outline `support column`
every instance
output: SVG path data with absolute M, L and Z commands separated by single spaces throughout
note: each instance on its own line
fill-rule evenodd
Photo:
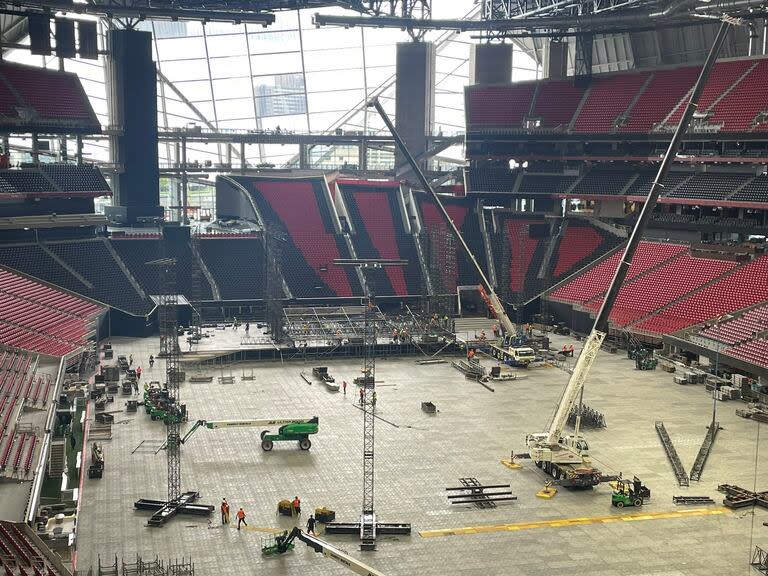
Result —
M 435 63 L 435 45 L 428 42 L 397 43 L 396 66 L 396 115 L 395 122 L 396 128 L 413 156 L 418 159 L 428 148 L 427 136 L 432 133 L 434 125 Z M 406 165 L 406 159 L 396 150 L 395 167 Z
M 180 222 L 184 225 L 188 225 L 189 223 L 187 212 L 188 196 L 187 156 L 186 154 L 187 150 L 186 143 L 186 138 L 182 138 L 181 143 L 182 164 L 181 181 L 182 185 L 181 214 Z
M 243 141 L 244 142 L 240 142 L 240 161 L 241 173 L 245 173 L 246 166 L 245 147 L 245 142 Z
M 59 137 L 59 161 L 66 163 L 68 159 L 67 138 L 65 134 Z
M 309 168 L 309 155 L 308 144 L 299 144 L 299 169 L 305 169 Z
M 31 149 L 32 161 L 35 165 L 39 163 L 39 139 L 37 133 L 32 133 L 32 144 Z
M 359 169 L 365 171 L 368 169 L 368 156 L 367 152 L 368 150 L 366 140 L 363 140 L 359 145 Z
M 470 84 L 506 84 L 512 82 L 513 44 L 475 44 L 470 46 Z
M 83 164 L 83 144 L 82 135 L 78 134 L 76 137 L 76 162 L 79 167 Z M 114 183 L 114 178 L 113 181 Z
M 156 67 L 152 60 L 151 33 L 128 29 L 108 30 L 107 39 L 109 51 L 107 58 L 109 125 L 120 127 L 121 132 L 112 138 L 111 161 L 120 167 L 112 183 L 114 195 L 112 206 L 107 207 L 107 216 L 114 221 L 132 225 L 140 218 L 162 217 L 163 209 L 159 204 L 159 186 Z

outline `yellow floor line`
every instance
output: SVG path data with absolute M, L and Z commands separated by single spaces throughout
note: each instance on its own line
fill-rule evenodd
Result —
M 606 524 L 616 522 L 627 522 L 649 520 L 670 519 L 699 516 L 718 515 L 725 513 L 728 509 L 724 508 L 700 508 L 695 509 L 661 512 L 645 512 L 616 515 L 549 520 L 532 522 L 455 528 L 420 531 L 419 535 L 423 538 L 430 538 L 460 535 L 510 531 L 517 531 L 544 528 L 551 528 L 597 524 Z

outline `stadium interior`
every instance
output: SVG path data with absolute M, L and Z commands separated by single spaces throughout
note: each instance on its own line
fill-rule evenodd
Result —
M 768 573 L 768 492 L 761 492 L 768 469 L 759 432 L 768 415 L 768 7 L 764 0 L 262 0 L 85 2 L 22 0 L 0 9 L 0 563 L 7 576 L 188 576 L 248 571 L 266 574 L 486 575 L 676 575 Z M 225 498 L 235 520 L 218 517 Z

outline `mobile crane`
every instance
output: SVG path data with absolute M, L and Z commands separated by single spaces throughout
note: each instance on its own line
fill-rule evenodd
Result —
M 290 532 L 286 531 L 268 540 L 267 544 L 262 544 L 262 553 L 266 556 L 285 553 L 294 548 L 293 540 L 298 539 L 317 552 L 347 567 L 350 571 L 363 576 L 385 576 L 381 572 L 367 565 L 341 550 L 316 537 L 305 533 L 299 527 L 294 527 Z
M 305 451 L 310 449 L 311 443 L 309 436 L 318 433 L 319 421 L 318 416 L 308 419 L 263 419 L 241 420 L 221 420 L 217 421 L 197 420 L 181 440 L 182 445 L 201 427 L 211 429 L 228 428 L 280 426 L 278 432 L 274 434 L 267 430 L 261 431 L 261 446 L 264 451 L 272 451 L 275 441 L 297 441 L 300 449 Z
M 592 329 L 577 360 L 547 432 L 526 435 L 530 458 L 541 468 L 564 486 L 577 487 L 588 487 L 600 484 L 603 474 L 590 463 L 588 442 L 580 433 L 580 416 L 577 416 L 574 435 L 562 435 L 569 413 L 577 401 L 581 403 L 584 384 L 608 330 L 608 318 L 626 277 L 628 270 L 658 199 L 664 187 L 663 182 L 671 167 L 721 47 L 726 37 L 730 25 L 741 23 L 725 15 L 721 26 L 694 88 L 684 113 L 670 143 L 634 228 L 627 242 L 623 255 L 597 315 Z

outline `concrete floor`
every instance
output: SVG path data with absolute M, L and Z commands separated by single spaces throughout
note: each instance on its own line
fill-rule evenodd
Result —
M 446 364 L 419 367 L 413 358 L 380 360 L 377 365 L 378 415 L 392 423 L 376 421 L 376 509 L 381 522 L 412 522 L 411 537 L 380 537 L 377 552 L 360 553 L 353 537 L 328 537 L 331 541 L 389 576 L 514 574 L 521 575 L 650 575 L 659 576 L 748 574 L 753 545 L 768 546 L 768 511 L 743 510 L 721 514 L 493 532 L 423 539 L 418 531 L 636 513 L 611 507 L 608 486 L 585 492 L 560 491 L 552 501 L 535 498 L 546 477 L 529 462 L 516 472 L 499 463 L 513 450 L 524 451 L 524 434 L 545 430 L 568 376 L 556 368 L 529 369 L 527 379 L 497 384 L 493 393 L 470 381 Z M 298 375 L 312 364 L 272 363 L 254 364 L 256 381 L 241 382 L 242 366 L 214 370 L 212 384 L 182 384 L 181 395 L 193 419 L 320 416 L 320 429 L 308 454 L 288 442 L 265 454 L 259 447 L 259 429 L 201 430 L 184 446 L 184 489 L 200 490 L 203 502 L 217 505 L 224 496 L 235 509 L 244 506 L 251 529 L 290 528 L 292 520 L 274 515 L 278 500 L 301 496 L 305 512 L 322 505 L 337 511 L 337 521 L 357 521 L 361 503 L 361 412 L 352 405 L 356 390 L 351 385 L 346 397 L 317 384 L 309 386 Z M 639 476 L 653 491 L 643 512 L 674 512 L 673 494 L 710 495 L 721 505 L 717 484 L 726 483 L 768 491 L 767 433 L 757 443 L 758 424 L 735 416 L 736 402 L 718 404 L 721 430 L 700 483 L 679 489 L 654 429 L 655 420 L 663 420 L 686 468 L 690 469 L 712 413 L 712 402 L 701 386 L 678 386 L 665 371 L 637 372 L 627 355 L 600 353 L 585 391 L 585 402 L 606 415 L 608 428 L 588 434 L 595 463 L 605 472 Z M 145 527 L 147 514 L 134 511 L 131 503 L 140 497 L 163 498 L 166 492 L 165 455 L 131 451 L 144 440 L 157 446 L 163 441 L 164 427 L 141 412 L 113 428 L 113 439 L 105 444 L 105 478 L 85 481 L 78 531 L 78 570 L 85 571 L 101 556 L 192 556 L 199 574 L 344 575 L 349 571 L 301 545 L 283 557 L 266 559 L 260 555 L 261 531 L 220 527 L 217 513 L 211 530 L 204 520 L 181 516 L 159 530 Z M 510 483 L 519 500 L 488 510 L 448 505 L 445 489 L 470 475 L 487 484 Z M 162 361 L 150 372 L 146 358 L 157 350 L 157 339 L 111 339 L 118 354 L 130 354 L 145 368 L 143 379 L 161 379 Z M 323 362 L 337 379 L 350 381 L 360 373 L 361 361 Z M 430 417 L 420 410 L 421 401 L 433 401 L 441 412 Z M 234 385 L 218 384 L 221 373 L 238 377 Z M 554 337 L 553 348 L 573 341 L 564 337 Z

